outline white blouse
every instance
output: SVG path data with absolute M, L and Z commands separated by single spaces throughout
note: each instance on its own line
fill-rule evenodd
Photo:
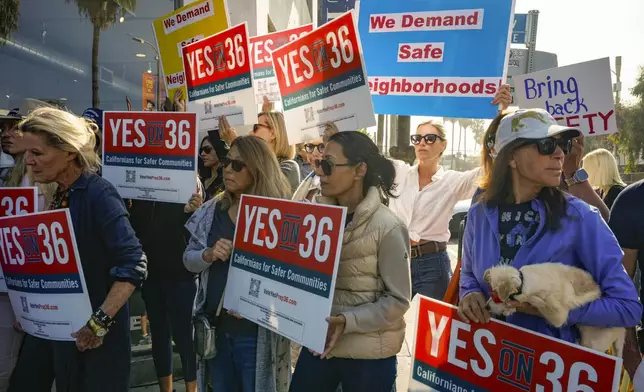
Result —
M 395 182 L 397 186 L 395 193 L 400 197 L 390 200 L 389 206 L 407 225 L 411 240 L 418 242 L 422 240 L 428 241 L 447 242 L 450 238 L 449 223 L 453 213 L 453 209 L 458 201 L 472 198 L 478 186 L 478 180 L 481 173 L 480 168 L 464 172 L 445 170 L 441 165 L 432 178 L 432 182 L 419 191 L 419 182 L 418 165 L 410 166 L 401 161 L 394 161 L 396 169 L 396 177 Z

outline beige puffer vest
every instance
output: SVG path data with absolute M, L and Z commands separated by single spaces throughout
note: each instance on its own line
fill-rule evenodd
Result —
M 393 228 L 404 224 L 391 210 L 381 203 L 380 195 L 377 188 L 372 187 L 365 198 L 356 209 L 352 222 L 345 228 L 331 314 L 335 315 L 366 303 L 377 301 L 383 294 L 385 287 L 378 270 L 378 249 L 382 238 Z M 390 357 L 399 353 L 405 337 L 405 323 L 403 317 L 383 330 L 367 334 L 355 333 L 344 334 L 330 353 L 330 357 L 362 359 L 381 359 Z M 337 204 L 335 200 L 318 196 L 317 201 L 322 204 Z

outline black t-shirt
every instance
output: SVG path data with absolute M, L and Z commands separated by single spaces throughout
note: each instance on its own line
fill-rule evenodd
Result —
M 623 186 L 619 185 L 613 185 L 605 195 L 604 195 L 602 191 L 601 190 L 599 194 L 608 208 L 611 209 L 614 202 L 617 197 L 621 192 L 624 188 Z
M 537 229 L 540 218 L 539 212 L 532 207 L 531 201 L 519 204 L 509 204 L 499 206 L 498 213 L 499 238 L 500 252 L 499 264 L 511 264 L 521 246 L 534 235 Z
M 644 271 L 644 180 L 640 180 L 624 189 L 615 200 L 610 214 L 609 225 L 619 242 L 622 248 L 638 250 L 638 260 L 641 271 Z M 642 282 L 644 288 L 644 274 L 642 274 Z

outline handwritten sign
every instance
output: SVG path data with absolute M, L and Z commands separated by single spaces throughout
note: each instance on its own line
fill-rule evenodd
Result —
M 254 124 L 257 119 L 257 110 L 253 87 L 253 78 L 248 47 L 248 34 L 246 22 L 188 45 L 183 48 L 183 56 L 184 68 L 187 79 L 188 103 L 188 110 L 198 113 L 200 122 L 200 130 L 205 131 L 218 129 L 218 120 L 220 116 L 225 115 L 231 125 Z
M 224 308 L 235 311 L 254 322 L 318 352 L 324 352 L 327 327 L 326 319 L 330 314 L 344 228 L 346 209 L 340 207 L 296 202 L 243 195 L 241 199 L 228 278 L 224 300 Z
M 160 55 L 164 76 L 164 81 L 167 94 L 172 100 L 176 89 L 183 89 L 184 97 L 188 97 L 185 88 L 185 77 L 183 69 L 182 48 L 207 36 L 223 31 L 229 27 L 227 4 L 225 0 L 196 0 L 154 21 L 153 26 L 155 36 Z
M 476 392 L 493 391 L 596 391 L 617 392 L 620 379 L 622 359 L 614 357 L 496 320 L 486 324 L 467 323 L 460 321 L 455 307 L 426 297 L 420 296 L 416 334 L 409 391 L 472 391 Z
M 167 112 L 104 112 L 103 125 L 103 167 L 102 176 L 113 184 L 123 198 L 179 203 L 183 204 L 187 202 L 197 187 L 197 122 L 195 113 Z
M 504 80 L 510 41 L 514 4 L 514 0 L 448 0 L 414 1 L 369 0 L 361 2 L 358 27 L 363 45 L 370 89 L 376 113 L 451 117 L 458 118 L 493 118 L 498 108 L 490 103 Z
M 4 273 L 11 303 L 17 319 L 26 332 L 35 336 L 50 340 L 73 341 L 71 334 L 81 328 L 89 318 L 92 312 L 70 216 L 68 209 L 0 218 L 0 264 Z
M 547 70 L 524 75 L 517 75 L 513 77 L 517 104 L 523 108 L 542 108 L 548 111 L 560 124 L 581 129 L 586 136 L 593 136 L 606 135 L 617 132 L 616 116 L 612 92 L 612 84 L 609 57 L 596 60 Z
M 0 217 L 26 214 L 36 212 L 38 209 L 38 187 L 6 187 L 4 188 L 0 188 Z M 1 267 L 0 268 L 0 292 L 7 292 L 7 289 Z
M 367 85 L 359 38 L 355 27 L 353 11 L 350 11 L 308 34 L 273 51 L 273 62 L 280 90 L 285 119 L 288 126 L 289 143 L 293 144 L 315 139 L 321 136 L 327 122 L 334 122 L 340 131 L 350 131 L 375 125 L 375 119 Z
M 249 43 L 249 49 L 254 76 L 254 86 L 256 99 L 257 103 L 262 103 L 265 96 L 272 102 L 279 101 L 280 97 L 278 84 L 273 66 L 271 52 L 287 43 L 297 39 L 305 35 L 313 30 L 313 24 L 306 25 L 260 36 L 251 37 Z

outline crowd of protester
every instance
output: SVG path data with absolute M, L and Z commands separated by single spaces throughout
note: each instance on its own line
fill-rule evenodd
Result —
M 559 329 L 549 325 L 533 306 L 513 302 L 517 310 L 506 322 L 574 343 L 580 340 L 575 324 L 633 328 L 642 322 L 642 307 L 633 281 L 638 262 L 644 260 L 644 181 L 625 187 L 611 152 L 599 149 L 584 156 L 584 140 L 578 128 L 559 126 L 546 111 L 537 109 L 507 110 L 512 97 L 506 84 L 491 103 L 501 108 L 484 135 L 481 167 L 467 172 L 448 171 L 439 164 L 448 145 L 444 126 L 435 120 L 420 124 L 410 139 L 418 162 L 412 166 L 384 157 L 369 136 L 359 132 L 339 132 L 333 123 L 327 124 L 322 138 L 291 146 L 283 115 L 265 104 L 250 134 L 240 137 L 224 116 L 200 141 L 198 176 L 192 197 L 183 204 L 121 199 L 115 187 L 100 176 L 101 109 L 89 108 L 81 117 L 33 99 L 0 118 L 3 160 L 0 164 L 0 186 L 38 186 L 40 210 L 69 208 L 93 312 L 86 326 L 73 333 L 76 342 L 56 342 L 21 333 L 6 295 L 0 295 L 0 332 L 0 391 L 49 392 L 54 383 L 58 391 L 128 391 L 131 351 L 128 298 L 140 288 L 149 320 L 152 351 L 160 392 L 173 392 L 173 345 L 180 356 L 187 391 L 367 391 L 395 391 L 398 355 L 405 339 L 405 314 L 415 293 L 443 300 L 453 285 L 459 292 L 459 314 L 467 322 L 487 322 L 492 318 L 485 304 L 491 293 L 483 276 L 486 269 L 498 264 L 520 266 L 549 262 L 565 263 L 588 271 L 602 289 L 602 297 L 571 312 L 566 324 Z M 347 214 L 325 350 L 315 353 L 222 307 L 240 197 L 245 194 L 346 207 Z M 450 238 L 449 223 L 455 203 L 472 198 L 464 235 L 462 263 L 453 272 L 446 246 Z M 205 345 L 194 331 L 207 326 L 217 329 L 213 341 Z M 166 110 L 186 111 L 181 95 L 164 105 Z M 635 372 L 625 359 L 630 376 Z

